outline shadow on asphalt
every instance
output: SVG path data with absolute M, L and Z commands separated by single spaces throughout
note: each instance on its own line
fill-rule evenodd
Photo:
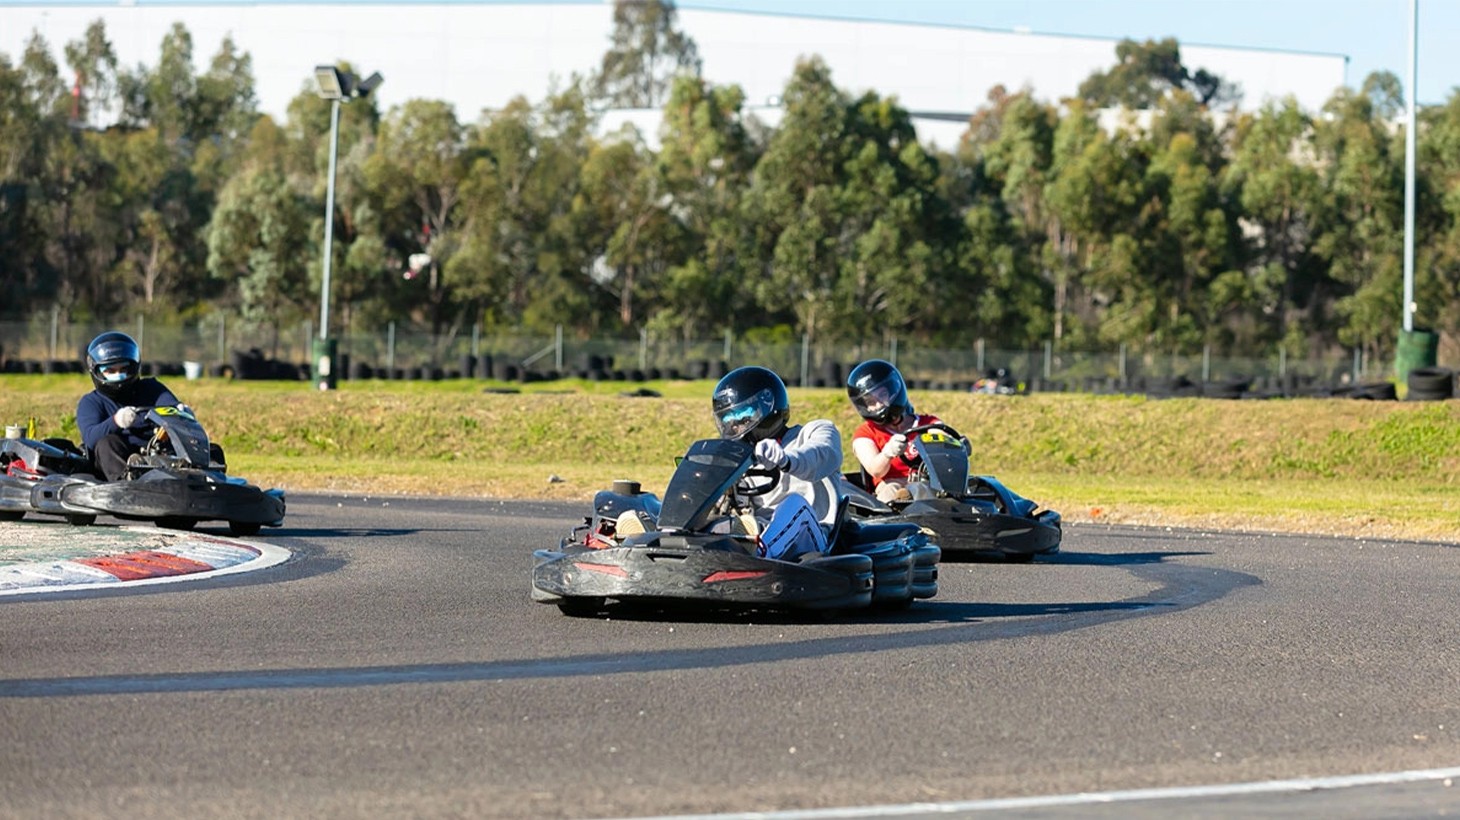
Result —
M 897 650 L 923 646 L 951 646 L 1067 632 L 1131 618 L 1172 613 L 1214 601 L 1236 589 L 1260 583 L 1254 576 L 1229 570 L 1164 563 L 1158 559 L 1132 565 L 1131 573 L 1160 584 L 1153 592 L 1120 601 L 1025 604 L 989 604 L 924 601 L 904 611 L 879 615 L 870 613 L 823 622 L 803 618 L 768 621 L 803 627 L 792 634 L 806 637 L 787 641 L 782 634 L 755 645 L 588 654 L 554 658 L 533 658 L 483 662 L 339 668 L 222 671 L 197 673 L 0 680 L 0 698 L 35 698 L 103 695 L 310 688 L 339 689 L 388 685 L 412 685 L 479 681 L 548 680 L 642 672 L 722 668 Z M 543 630 L 578 630 L 598 628 L 593 618 L 565 618 L 552 606 L 532 605 Z M 846 634 L 844 627 L 875 625 L 884 629 Z M 923 629 L 886 629 L 886 627 L 932 625 Z M 836 634 L 818 634 L 834 628 Z M 666 618 L 647 619 L 659 624 Z

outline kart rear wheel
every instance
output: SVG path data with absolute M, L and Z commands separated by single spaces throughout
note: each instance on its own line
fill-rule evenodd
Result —
M 25 514 L 24 511 L 0 511 L 0 521 L 17 521 L 22 519 Z
M 562 614 L 575 617 L 593 616 L 603 609 L 606 603 L 606 598 L 597 596 L 576 596 L 564 598 L 556 604 Z
M 81 527 L 89 526 L 95 523 L 97 516 L 93 514 L 67 514 L 65 517 L 69 525 Z
M 156 521 L 156 525 L 161 528 L 177 530 L 189 531 L 195 528 L 198 522 L 198 519 L 176 516 L 160 517 Z
M 262 524 L 257 522 L 229 521 L 229 528 L 230 534 L 237 536 L 249 536 L 254 535 L 260 532 Z

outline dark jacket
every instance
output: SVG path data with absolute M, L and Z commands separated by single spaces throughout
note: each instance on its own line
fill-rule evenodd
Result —
M 78 403 L 76 420 L 85 448 L 90 452 L 100 440 L 109 434 L 120 432 L 112 418 L 122 406 L 132 406 L 144 409 L 160 406 L 177 406 L 180 402 L 167 387 L 155 379 L 145 378 L 135 382 L 116 399 L 95 390 L 83 396 Z M 139 450 L 151 436 L 150 425 L 140 421 L 124 432 L 125 438 Z

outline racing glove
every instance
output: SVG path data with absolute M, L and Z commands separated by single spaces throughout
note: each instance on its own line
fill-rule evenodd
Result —
M 882 448 L 881 453 L 884 457 L 890 460 L 902 455 L 906 451 L 907 445 L 907 437 L 903 434 L 899 433 L 892 436 Z
M 133 426 L 137 421 L 139 414 L 139 408 L 130 406 L 125 406 L 120 408 L 113 416 L 113 421 L 119 429 L 127 429 Z
M 766 439 L 756 443 L 754 455 L 757 462 L 767 467 L 784 471 L 789 468 L 789 459 L 779 441 L 772 439 Z
M 175 407 L 180 411 L 189 415 L 196 416 L 196 414 L 190 406 L 184 403 L 180 403 Z

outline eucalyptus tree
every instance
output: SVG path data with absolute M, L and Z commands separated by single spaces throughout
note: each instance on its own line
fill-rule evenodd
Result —
M 576 328 L 592 328 L 599 318 L 585 300 L 591 271 L 591 255 L 573 232 L 577 224 L 572 215 L 575 200 L 581 195 L 581 170 L 591 145 L 589 117 L 581 95 L 571 88 L 534 106 L 520 96 L 498 111 L 488 112 L 468 135 L 473 164 L 461 194 L 466 223 L 461 247 L 445 271 L 448 282 L 480 312 L 488 326 L 548 332 L 559 322 Z
M 1173 348 L 1191 348 L 1201 343 L 1228 342 L 1241 326 L 1248 294 L 1241 264 L 1236 214 L 1220 186 L 1221 150 L 1209 120 L 1185 91 L 1177 91 L 1160 101 L 1151 127 L 1145 133 L 1143 154 L 1150 158 L 1145 167 L 1141 221 L 1148 255 L 1147 276 L 1161 309 L 1155 335 Z
M 774 317 L 794 317 L 798 330 L 816 339 L 823 335 L 857 338 L 911 326 L 927 334 L 935 322 L 920 292 L 952 275 L 960 227 L 948 202 L 938 194 L 938 167 L 918 141 L 906 110 L 869 92 L 854 101 L 832 83 L 829 69 L 819 57 L 799 62 L 782 95 L 785 113 L 757 165 L 743 210 L 754 231 L 755 267 L 745 265 L 746 276 L 760 304 Z
M 652 169 L 667 200 L 668 213 L 682 230 L 681 241 L 661 283 L 662 300 L 647 324 L 652 328 L 680 334 L 690 340 L 708 331 L 719 331 L 731 326 L 730 317 L 753 306 L 752 295 L 739 285 L 750 249 L 747 244 L 749 234 L 739 212 L 761 149 L 747 126 L 743 111 L 744 94 L 738 86 L 713 86 L 696 77 L 679 77 L 664 110 L 660 133 L 661 146 Z
M 1028 90 L 1010 94 L 1002 86 L 990 90 L 987 104 L 974 113 L 958 149 L 958 161 L 970 169 L 963 220 L 968 239 L 963 267 L 984 274 L 985 286 L 978 291 L 975 313 L 980 334 L 991 335 L 1005 344 L 1028 346 L 1047 339 L 1064 330 L 1061 321 L 1063 291 L 1055 290 L 1063 275 L 1050 265 L 1044 249 L 1051 236 L 1058 237 L 1062 228 L 1044 200 L 1053 162 L 1054 138 L 1060 118 L 1053 107 L 1037 101 Z
M 0 53 L 0 253 L 6 261 L 0 268 L 0 288 L 11 297 L 0 301 L 0 316 L 17 317 L 28 313 L 38 301 L 53 299 L 61 284 L 56 260 L 46 252 L 50 233 L 48 193 L 54 189 L 47 175 L 53 155 L 52 146 L 67 135 L 64 123 L 56 116 L 56 107 L 64 90 L 43 39 L 32 36 L 19 62 L 13 65 L 7 56 Z
M 1317 158 L 1312 145 L 1313 120 L 1290 98 L 1281 102 L 1269 102 L 1256 112 L 1239 116 L 1234 127 L 1230 161 L 1222 173 L 1222 185 L 1237 202 L 1244 227 L 1246 290 L 1252 318 L 1270 325 L 1264 336 L 1278 340 L 1292 355 L 1306 354 L 1309 336 L 1317 331 L 1325 311 L 1321 300 L 1326 290 L 1321 260 L 1312 252 L 1315 233 L 1320 227 L 1320 197 L 1322 186 Z
M 280 327 L 308 316 L 316 293 L 308 275 L 317 249 L 312 228 L 316 219 L 315 201 L 290 178 L 287 167 L 287 151 L 282 150 L 287 138 L 267 117 L 255 125 L 249 147 L 240 161 L 240 168 L 223 186 L 206 231 L 208 252 L 205 264 L 211 276 L 229 286 L 223 301 L 236 309 L 245 320 L 271 329 L 276 343 Z
M 1193 71 L 1183 63 L 1178 42 L 1173 38 L 1140 42 L 1124 38 L 1116 47 L 1116 64 L 1107 71 L 1097 71 L 1080 84 L 1077 96 L 1088 104 L 1102 108 L 1123 107 L 1133 109 L 1153 109 L 1162 98 L 1175 91 L 1187 91 L 1204 107 L 1230 101 L 1240 96 L 1240 90 L 1205 69 Z
M 676 77 L 685 75 L 699 77 L 701 64 L 696 43 L 677 27 L 677 10 L 673 0 L 614 0 L 611 46 L 603 56 L 598 70 L 592 78 L 594 99 L 614 108 L 657 108 L 665 102 Z
M 1382 102 L 1369 93 L 1377 86 L 1391 85 L 1383 73 L 1369 76 L 1360 92 L 1340 88 L 1324 107 L 1326 116 L 1315 124 L 1314 144 L 1321 172 L 1323 225 L 1314 240 L 1314 249 L 1326 262 L 1337 314 L 1343 323 L 1336 329 L 1336 340 L 1346 345 L 1364 347 L 1370 354 L 1382 355 L 1394 349 L 1402 317 L 1403 138 L 1390 131 Z
M 363 162 L 362 169 L 377 222 L 362 226 L 345 217 L 350 234 L 377 234 L 388 256 L 378 261 L 378 273 L 392 267 L 419 280 L 417 298 L 409 302 L 424 313 L 421 317 L 437 337 L 451 325 L 459 326 L 463 318 L 455 311 L 444 270 L 461 246 L 465 217 L 461 204 L 463 190 L 472 162 L 463 129 L 449 103 L 415 98 L 391 110 L 380 123 L 374 149 Z M 407 268 L 410 256 L 424 252 L 430 259 L 418 272 Z
M 1460 91 L 1453 91 L 1445 104 L 1426 111 L 1422 121 L 1426 127 L 1417 134 L 1420 189 L 1417 220 L 1418 232 L 1414 278 L 1417 308 L 1414 318 L 1417 327 L 1429 327 L 1446 332 L 1453 338 L 1460 338 Z

